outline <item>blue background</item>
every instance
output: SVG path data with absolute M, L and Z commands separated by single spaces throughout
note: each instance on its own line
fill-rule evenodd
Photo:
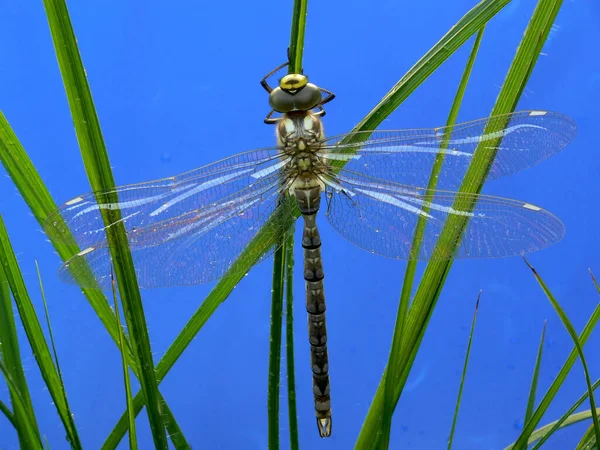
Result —
M 157 2 L 112 0 L 103 2 L 70 2 L 70 11 L 118 185 L 175 175 L 243 150 L 274 145 L 274 129 L 261 123 L 268 110 L 267 96 L 258 83 L 265 73 L 284 60 L 289 37 L 292 2 Z M 544 320 L 549 320 L 538 392 L 545 392 L 573 346 L 571 340 L 521 258 L 455 262 L 394 417 L 392 448 L 437 449 L 446 446 L 477 292 L 483 293 L 455 442 L 456 449 L 499 449 L 511 443 L 520 433 L 538 343 Z M 567 236 L 560 244 L 530 257 L 580 331 L 599 300 L 587 272 L 588 266 L 600 274 L 598 228 L 599 169 L 598 138 L 600 3 L 592 1 L 566 0 L 518 108 L 550 109 L 572 116 L 580 126 L 577 140 L 562 153 L 534 168 L 485 186 L 486 193 L 526 200 L 552 211 L 566 223 Z M 405 264 L 373 256 L 350 245 L 321 220 L 325 262 L 334 429 L 331 439 L 320 440 L 314 422 L 301 264 L 296 265 L 295 290 L 297 393 L 301 448 L 346 450 L 353 446 L 386 363 Z M 198 449 L 264 449 L 267 445 L 267 395 L 271 262 L 255 267 L 199 333 L 160 387 L 190 443 Z M 331 135 L 349 131 L 414 63 L 476 2 L 472 0 L 407 2 L 350 0 L 343 2 L 310 2 L 303 68 L 312 81 L 335 92 L 338 98 L 327 107 L 326 131 Z M 0 208 L 40 315 L 42 310 L 33 260 L 40 261 L 58 351 L 72 410 L 85 447 L 98 449 L 125 409 L 120 355 L 78 288 L 58 283 L 55 273 L 60 261 L 7 176 L 0 177 Z M 41 2 L 3 2 L 0 17 L 0 106 L 58 203 L 89 190 Z M 533 0 L 515 0 L 488 25 L 459 118 L 462 122 L 488 115 L 535 4 Z M 468 42 L 432 76 L 383 124 L 382 128 L 432 127 L 444 124 L 473 41 Z M 203 286 L 142 292 L 156 363 L 212 287 Z M 67 448 L 64 432 L 25 339 L 21 339 L 24 362 L 41 429 L 54 449 Z M 578 362 L 542 423 L 556 419 L 586 390 L 582 371 Z M 588 424 L 579 424 L 557 434 L 547 448 L 572 448 Z M 599 338 L 595 332 L 586 347 L 592 376 L 600 375 Z M 0 449 L 18 448 L 15 433 L 4 417 L 0 417 Z M 137 420 L 141 449 L 153 446 L 145 412 Z M 282 395 L 281 446 L 288 448 L 287 400 Z M 0 399 L 8 403 L 7 387 L 0 383 Z

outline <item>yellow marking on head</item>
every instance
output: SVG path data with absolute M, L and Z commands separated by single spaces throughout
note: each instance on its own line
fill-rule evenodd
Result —
M 307 77 L 301 74 L 290 74 L 283 77 L 280 82 L 280 88 L 285 91 L 296 91 L 302 88 L 307 85 L 308 81 Z

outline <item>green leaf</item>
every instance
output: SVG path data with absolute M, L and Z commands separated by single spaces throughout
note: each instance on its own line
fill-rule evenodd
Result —
M 68 417 L 72 429 L 76 429 L 74 419 L 67 400 L 67 396 L 60 366 L 56 347 L 54 339 L 50 320 L 48 307 L 43 286 L 41 275 L 37 261 L 35 262 L 39 285 L 44 307 L 46 323 L 48 328 L 49 335 L 57 373 L 60 383 L 61 391 L 64 398 Z
M 113 274 L 111 269 L 112 289 L 112 293 L 116 319 L 119 326 L 120 336 L 120 348 L 122 359 L 122 364 L 126 398 L 127 412 L 129 423 L 129 446 L 130 450 L 138 450 L 135 422 L 135 415 L 133 407 L 133 400 L 129 372 L 129 364 L 127 358 L 127 354 L 125 350 L 125 340 L 124 333 L 121 326 L 116 288 Z
M 36 313 L 28 293 L 13 250 L 1 216 L 0 217 L 0 265 L 3 269 L 18 310 L 26 335 L 43 378 L 65 429 L 67 437 L 72 448 L 80 449 L 81 445 L 62 386 L 61 380 L 53 361 L 52 356 Z M 20 397 L 25 405 L 25 401 L 21 393 Z M 32 408 L 29 414 L 33 414 Z
M 563 366 L 541 401 L 528 422 L 526 422 L 520 436 L 514 444 L 507 448 L 521 449 L 526 448 L 528 442 L 533 442 L 539 438 L 532 440 L 531 439 L 537 431 L 534 431 L 550 405 L 566 378 L 576 360 L 578 355 L 577 348 L 574 348 L 569 355 Z M 595 327 L 600 319 L 600 303 L 594 310 L 578 339 L 581 346 L 585 345 Z M 588 391 L 565 415 L 559 422 L 567 417 L 588 397 Z M 600 289 L 592 274 L 592 279 L 599 293 Z M 593 385 L 595 389 L 600 381 Z
M 402 375 L 393 369 L 399 367 L 400 349 L 406 315 L 410 301 L 418 260 L 417 256 L 420 250 L 425 229 L 426 223 L 423 216 L 418 219 L 411 248 L 411 257 L 407 262 L 395 327 L 388 365 L 392 370 L 386 373 L 384 405 L 382 420 L 382 430 L 383 448 L 388 448 L 391 431 L 391 425 L 394 408 L 394 387 Z M 455 124 L 478 51 L 483 34 L 483 27 L 478 33 L 461 79 L 446 124 L 449 128 Z M 433 192 L 436 187 L 441 170 L 445 155 L 442 151 L 447 150 L 450 133 L 443 137 L 440 147 L 440 152 L 436 157 L 428 182 L 427 191 Z M 425 206 L 424 211 L 428 212 L 429 208 Z M 429 202 L 431 199 L 426 198 Z
M 474 332 L 479 304 L 481 293 L 480 291 L 477 298 L 476 304 L 471 326 L 468 343 L 461 379 L 454 413 L 452 425 L 448 442 L 448 450 L 451 449 L 460 407 L 463 389 L 467 371 L 471 348 L 472 344 L 472 340 Z
M 71 23 L 65 0 L 44 0 L 45 7 L 56 54 L 69 104 L 86 172 L 92 188 L 101 203 L 118 203 L 118 197 L 111 190 L 115 185 L 99 122 Z M 106 235 L 113 263 L 134 353 L 139 364 L 139 374 L 142 390 L 147 401 L 146 405 L 155 447 L 159 449 L 168 449 L 168 443 L 162 416 L 162 403 L 153 369 L 154 365 L 141 297 L 125 230 L 119 210 L 100 210 L 106 227 Z
M 394 405 L 398 400 L 403 386 L 408 375 L 408 371 L 416 355 L 428 323 L 453 261 L 435 258 L 428 263 L 406 318 L 406 325 L 402 335 L 402 343 L 398 365 L 394 370 L 402 374 L 394 393 Z M 539 54 L 539 49 L 547 35 L 546 28 L 551 26 L 558 0 L 540 0 L 529 23 L 510 68 L 491 115 L 507 114 L 513 111 L 522 92 Z M 383 408 L 383 393 L 385 386 L 385 373 L 384 373 L 356 444 L 357 449 L 376 448 Z M 494 152 L 476 152 L 458 192 L 479 193 L 495 156 Z M 441 233 L 433 253 L 445 255 L 456 250 L 468 221 L 468 217 L 451 216 L 447 220 Z M 482 5 L 497 6 L 502 2 L 488 2 L 483 1 L 458 22 L 464 25 L 454 27 L 449 34 L 464 29 L 465 23 L 473 22 L 474 11 L 479 11 Z M 487 126 L 483 133 L 492 133 L 503 127 L 500 123 L 497 127 Z M 469 206 L 462 204 L 460 208 L 467 211 L 474 207 L 474 203 Z M 486 146 L 497 147 L 498 142 L 486 142 Z M 366 122 L 370 124 L 378 116 L 373 116 Z M 478 22 L 477 30 L 485 23 Z
M 289 73 L 302 73 L 302 66 L 304 42 L 306 23 L 308 0 L 294 0 L 291 31 L 289 53 L 290 64 Z
M 285 261 L 286 248 L 284 242 L 276 251 L 274 257 L 271 315 L 270 340 L 268 388 L 268 435 L 269 449 L 279 449 L 279 407 L 280 385 L 281 350 L 282 336 L 283 308 Z
M 287 375 L 288 401 L 288 410 L 290 433 L 290 450 L 299 450 L 298 424 L 296 403 L 295 380 L 294 349 L 294 338 L 293 325 L 294 321 L 293 308 L 293 280 L 294 258 L 294 234 L 291 229 L 287 236 L 285 261 L 286 265 L 286 314 L 286 361 L 287 365 L 286 369 Z
M 541 364 L 545 334 L 547 322 L 545 320 L 544 324 L 541 337 L 535 364 L 533 377 L 532 378 L 532 383 L 530 389 L 524 421 L 526 424 L 530 419 L 533 413 L 535 406 L 535 400 L 539 375 Z
M 15 419 L 14 414 L 10 410 L 6 404 L 1 401 L 0 402 L 0 410 L 15 429 L 18 433 L 20 427 L 23 425 L 18 425 Z
M 14 391 L 9 384 L 9 392 L 12 404 L 15 412 L 9 415 L 18 434 L 20 446 L 24 448 L 31 447 L 40 440 L 40 434 L 35 416 L 23 367 L 21 363 L 21 359 L 17 331 L 8 283 L 4 269 L 0 264 L 0 353 L 2 362 L 18 391 Z M 35 439 L 31 440 L 29 435 L 25 433 L 27 420 L 32 425 L 35 432 Z M 13 397 L 20 395 L 25 409 L 18 408 L 19 402 Z
M 22 422 L 19 422 L 17 430 L 20 437 L 24 437 L 22 442 L 31 442 L 31 448 L 41 448 L 42 444 L 39 436 L 39 432 L 37 429 L 37 425 L 33 423 L 32 418 L 33 414 L 22 414 Z M 11 401 L 13 401 L 15 409 L 23 411 L 27 411 L 26 403 L 21 394 L 18 385 L 12 378 L 7 368 L 1 360 L 0 363 L 0 371 L 4 377 L 11 393 Z M 5 413 L 7 413 L 5 405 L 2 409 Z M 16 419 L 12 423 L 17 424 Z
M 598 422 L 598 416 L 596 413 L 596 409 L 591 380 L 587 364 L 584 356 L 582 344 L 580 342 L 576 331 L 565 312 L 560 305 L 544 281 L 531 264 L 524 258 L 523 258 L 525 262 L 532 271 L 536 279 L 557 313 L 570 336 L 573 341 L 576 348 L 583 367 L 587 386 L 588 386 L 589 398 L 593 421 L 596 440 L 600 443 L 600 425 Z

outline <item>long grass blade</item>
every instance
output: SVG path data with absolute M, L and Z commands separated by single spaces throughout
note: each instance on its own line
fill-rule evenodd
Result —
M 524 419 L 524 423 L 527 423 L 530 419 L 533 413 L 535 406 L 535 400 L 540 370 L 543 350 L 543 346 L 544 342 L 547 322 L 545 321 L 544 323 L 541 337 L 535 364 L 527 405 Z
M 394 405 L 398 400 L 404 383 L 408 375 L 408 371 L 415 357 L 426 328 L 453 261 L 439 261 L 433 260 L 428 263 L 413 302 L 408 312 L 405 330 L 402 335 L 401 357 L 395 370 L 403 374 L 394 392 Z M 535 64 L 539 56 L 540 38 L 544 38 L 548 35 L 544 27 L 550 27 L 555 16 L 555 9 L 560 0 L 540 0 L 528 25 L 514 58 L 491 115 L 505 114 L 513 111 Z M 377 448 L 378 434 L 383 407 L 383 393 L 385 386 L 385 373 L 376 393 L 356 444 L 357 449 Z M 495 156 L 492 152 L 476 152 L 458 192 L 479 193 L 483 185 Z M 451 217 L 446 221 L 433 253 L 457 248 L 463 231 L 467 225 L 468 217 Z M 488 126 L 484 133 L 499 131 Z M 497 148 L 499 141 L 485 144 Z
M 466 354 L 460 383 L 459 388 L 451 429 L 448 441 L 448 450 L 452 449 L 453 439 L 457 422 L 460 406 L 468 365 L 474 332 L 475 328 L 478 309 L 481 295 L 481 291 L 480 291 L 477 298 L 476 304 L 471 326 Z
M 25 414 L 22 416 L 23 421 L 18 424 L 19 428 L 17 430 L 20 437 L 23 436 L 23 442 L 31 442 L 31 447 L 25 447 L 28 448 L 41 448 L 42 445 L 37 426 L 32 420 L 33 414 Z M 26 403 L 19 390 L 18 384 L 13 380 L 7 368 L 4 363 L 0 360 L 0 371 L 4 377 L 11 392 L 11 401 L 13 401 L 15 409 L 27 411 Z M 17 424 L 16 419 L 13 423 Z
M 129 365 L 127 359 L 127 354 L 124 349 L 125 341 L 120 321 L 120 314 L 118 304 L 118 299 L 114 277 L 111 269 L 112 290 L 113 302 L 115 310 L 115 315 L 119 328 L 121 338 L 120 341 L 121 349 L 123 374 L 124 380 L 126 399 L 127 411 L 129 422 L 129 446 L 130 450 L 135 450 L 138 448 L 137 441 L 137 436 L 135 424 L 135 416 L 133 408 L 133 400 L 129 372 Z
M 107 192 L 115 185 L 99 122 L 71 23 L 65 0 L 44 0 L 49 25 L 82 156 L 87 175 L 93 192 Z M 131 254 L 120 211 L 100 209 L 105 225 L 114 224 L 106 229 L 106 235 L 113 263 L 134 353 L 139 362 L 141 387 L 147 401 L 146 408 L 155 447 L 164 450 L 168 448 L 167 438 L 162 416 L 162 402 L 159 394 L 154 369 L 154 365 L 141 297 Z M 100 203 L 119 203 L 116 194 L 98 194 Z
M 71 447 L 75 449 L 80 449 L 81 445 L 62 387 L 60 377 L 54 364 L 52 356 L 36 313 L 27 290 L 18 265 L 17 260 L 6 231 L 2 217 L 0 215 L 0 264 L 3 268 L 28 340 L 41 373 L 65 429 L 67 438 Z
M 573 365 L 577 359 L 578 353 L 575 347 L 568 356 L 566 361 L 532 415 L 529 421 L 525 423 L 521 434 L 514 444 L 508 448 L 522 449 L 526 447 L 536 427 L 552 402 L 558 391 L 564 382 Z M 600 319 L 600 304 L 597 305 L 579 337 L 580 345 L 584 346 L 594 329 Z M 572 413 L 587 397 L 589 393 L 587 391 L 585 396 L 580 399 L 568 413 Z M 595 384 L 595 389 L 600 381 Z
M 575 414 L 575 412 L 579 407 L 589 396 L 589 392 L 587 391 L 565 412 L 561 418 L 537 429 L 528 436 L 527 445 L 529 445 L 538 442 L 531 450 L 537 450 L 558 430 L 570 425 L 592 417 L 592 413 L 588 410 Z M 516 442 L 504 448 L 504 450 L 511 450 L 516 448 Z M 594 390 L 600 386 L 600 380 L 597 380 L 593 385 Z
M 589 450 L 598 449 L 595 445 L 597 442 L 594 429 L 593 423 L 586 431 L 577 445 L 575 450 Z
M 20 446 L 25 448 L 39 441 L 40 435 L 22 363 L 10 292 L 5 272 L 0 264 L 0 352 L 1 358 L 18 392 L 13 391 L 9 385 L 9 393 L 15 414 L 10 413 L 10 417 L 14 422 L 14 426 L 19 438 Z M 36 440 L 30 440 L 29 435 L 24 432 L 26 427 L 25 421 L 30 421 L 36 434 Z M 19 404 L 13 397 L 20 394 L 26 409 L 18 408 Z
M 525 262 L 532 271 L 536 279 L 558 315 L 574 343 L 581 361 L 584 372 L 589 394 L 589 399 L 592 415 L 596 440 L 600 442 L 600 425 L 598 422 L 598 416 L 596 413 L 596 408 L 591 379 L 589 373 L 588 367 L 585 359 L 581 342 L 580 342 L 576 331 L 570 320 L 544 281 L 532 265 L 524 258 L 523 258 Z
M 274 255 L 274 261 L 272 293 L 270 340 L 269 372 L 268 383 L 268 445 L 269 449 L 279 449 L 279 412 L 281 352 L 282 336 L 284 284 L 286 246 L 285 242 L 276 251 Z
M 60 383 L 61 391 L 65 401 L 65 405 L 72 429 L 76 428 L 72 412 L 71 412 L 69 404 L 67 400 L 67 395 L 61 370 L 56 345 L 54 339 L 46 298 L 39 266 L 37 261 L 35 261 L 36 269 L 40 291 L 44 307 L 45 317 L 47 326 L 55 364 L 57 373 Z
M 289 52 L 290 66 L 290 73 L 302 73 L 303 52 L 306 23 L 308 0 L 294 0 L 291 31 Z
M 383 448 L 389 448 L 392 418 L 394 410 L 394 387 L 402 374 L 397 372 L 393 369 L 399 367 L 400 349 L 403 329 L 409 305 L 418 261 L 417 257 L 419 253 L 426 225 L 425 217 L 419 217 L 415 231 L 411 248 L 411 258 L 408 260 L 403 283 L 388 365 L 392 369 L 386 373 L 385 384 L 385 397 L 382 420 L 382 430 Z M 455 124 L 483 35 L 484 27 L 478 33 L 457 90 L 446 124 L 449 128 Z M 429 179 L 427 190 L 432 193 L 436 187 L 438 178 L 441 171 L 445 153 L 450 137 L 449 133 L 441 139 L 440 152 L 436 157 Z M 428 212 L 429 208 L 425 207 L 424 212 Z
M 294 258 L 294 232 L 289 232 L 287 237 L 285 258 L 286 270 L 285 276 L 286 280 L 285 291 L 286 298 L 285 302 L 286 306 L 286 361 L 287 365 L 286 369 L 287 377 L 288 401 L 288 410 L 290 434 L 290 450 L 299 450 L 299 444 L 298 425 L 296 401 L 295 380 L 294 347 L 294 335 L 293 326 L 294 322 L 293 307 L 293 280 Z

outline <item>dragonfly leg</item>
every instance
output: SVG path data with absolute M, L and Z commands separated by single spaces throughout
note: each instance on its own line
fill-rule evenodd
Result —
M 275 112 L 275 110 L 271 110 L 267 115 L 264 120 L 264 123 L 267 124 L 276 124 L 281 119 L 278 117 L 274 118 L 272 117 Z
M 277 72 L 290 64 L 289 61 L 280 65 L 264 76 L 260 83 L 263 88 L 269 93 L 271 93 L 273 89 L 268 83 L 267 80 Z

